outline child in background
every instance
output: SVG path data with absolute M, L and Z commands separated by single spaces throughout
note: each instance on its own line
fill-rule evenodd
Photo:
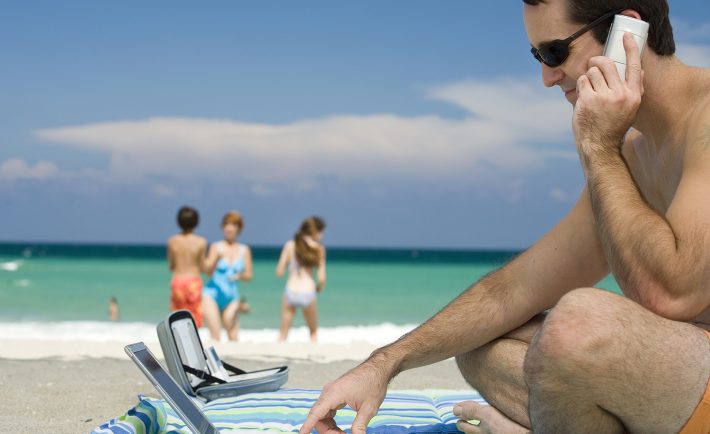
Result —
M 185 206 L 178 211 L 177 220 L 179 226 L 183 231 L 179 234 L 172 236 L 167 242 L 167 252 L 169 268 L 172 273 L 170 303 L 171 311 L 185 309 L 191 312 L 198 327 L 202 326 L 202 282 L 201 275 L 207 247 L 207 242 L 205 238 L 198 236 L 193 233 L 199 222 L 199 213 L 193 208 Z
M 120 312 L 118 302 L 116 297 L 114 296 L 113 296 L 109 298 L 108 307 L 108 312 L 109 318 L 110 320 L 115 322 L 119 321 L 120 317 Z

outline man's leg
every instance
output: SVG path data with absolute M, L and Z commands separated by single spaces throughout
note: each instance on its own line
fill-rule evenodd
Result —
M 564 432 L 571 433 L 661 433 L 678 432 L 686 422 L 703 396 L 710 373 L 710 343 L 703 331 L 692 325 L 668 320 L 655 315 L 629 299 L 597 289 L 587 288 L 573 291 L 563 297 L 547 317 L 542 327 L 531 343 L 525 359 L 524 376 L 530 390 L 529 413 L 535 434 Z
M 523 326 L 480 348 L 456 357 L 457 364 L 466 381 L 474 388 L 494 407 L 510 419 L 525 427 L 530 427 L 528 412 L 528 389 L 523 378 L 523 362 L 530 342 L 542 323 L 544 316 L 539 315 Z

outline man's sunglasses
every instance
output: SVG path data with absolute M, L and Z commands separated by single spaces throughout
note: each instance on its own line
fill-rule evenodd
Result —
M 550 67 L 557 67 L 563 64 L 570 54 L 570 44 L 575 40 L 584 34 L 623 10 L 623 9 L 606 13 L 567 38 L 563 40 L 558 39 L 540 44 L 539 48 L 532 47 L 531 52 L 536 60 Z

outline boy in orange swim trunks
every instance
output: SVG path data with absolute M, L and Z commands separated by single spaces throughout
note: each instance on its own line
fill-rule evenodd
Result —
M 171 237 L 167 244 L 167 252 L 169 268 L 172 273 L 170 304 L 171 311 L 186 309 L 191 312 L 198 327 L 202 326 L 202 281 L 201 276 L 207 245 L 206 239 L 193 233 L 199 222 L 199 213 L 193 208 L 185 206 L 178 211 L 177 222 L 182 232 Z

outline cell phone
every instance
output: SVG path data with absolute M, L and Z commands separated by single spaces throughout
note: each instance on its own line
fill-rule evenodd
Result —
M 623 44 L 623 37 L 626 32 L 632 33 L 641 54 L 646 44 L 649 26 L 647 22 L 626 16 L 616 14 L 604 48 L 603 55 L 612 59 L 615 63 L 618 72 L 622 80 L 625 80 L 626 66 L 627 62 L 626 57 L 626 53 Z

